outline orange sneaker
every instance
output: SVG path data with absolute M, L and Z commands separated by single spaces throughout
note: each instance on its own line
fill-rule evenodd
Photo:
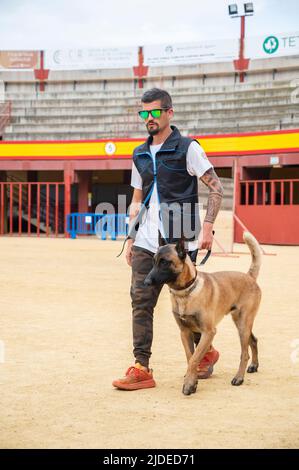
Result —
M 147 371 L 143 370 L 140 363 L 137 363 L 133 366 L 129 367 L 126 373 L 124 378 L 118 379 L 113 381 L 112 384 L 116 388 L 124 390 L 136 390 L 146 388 L 151 388 L 157 386 L 153 378 L 152 370 Z
M 219 352 L 217 351 L 212 347 L 212 349 L 207 352 L 199 364 L 197 368 L 197 373 L 198 379 L 206 379 L 210 377 L 212 375 L 213 371 L 213 367 L 218 360 L 219 358 Z

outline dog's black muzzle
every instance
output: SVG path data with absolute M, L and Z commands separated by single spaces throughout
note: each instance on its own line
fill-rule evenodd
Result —
M 150 272 L 147 276 L 144 281 L 144 285 L 147 286 L 155 285 L 156 283 L 152 275 L 152 271 L 150 271 Z

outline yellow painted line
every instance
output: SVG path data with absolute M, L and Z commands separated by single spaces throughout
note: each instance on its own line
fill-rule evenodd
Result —
M 249 136 L 224 137 L 214 138 L 199 138 L 199 140 L 206 153 L 212 153 L 242 152 L 259 151 L 275 149 L 294 149 L 299 147 L 299 132 L 294 133 Z
M 111 140 L 115 146 L 115 152 L 110 156 L 105 149 L 108 141 L 88 142 L 40 142 L 42 143 L 22 142 L 0 143 L 0 158 L 17 158 L 24 159 L 32 157 L 37 158 L 64 158 L 81 157 L 82 159 L 90 157 L 115 158 L 118 156 L 126 156 L 130 158 L 133 152 L 134 148 L 143 143 L 143 140 L 123 141 Z M 299 130 L 295 132 L 289 133 L 251 135 L 208 137 L 197 137 L 207 154 L 220 153 L 227 154 L 237 152 L 261 152 L 269 150 L 289 149 L 291 151 L 299 148 Z
M 19 157 L 23 158 L 34 157 L 62 157 L 89 156 L 104 156 L 109 157 L 105 150 L 105 146 L 108 142 L 102 142 L 97 142 L 51 143 L 52 142 L 44 143 L 6 143 L 0 144 L 0 157 Z M 116 149 L 114 155 L 131 155 L 135 147 L 141 144 L 143 142 L 123 142 L 114 142 Z

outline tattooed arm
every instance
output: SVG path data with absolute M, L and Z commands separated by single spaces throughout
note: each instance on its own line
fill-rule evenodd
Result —
M 206 216 L 204 221 L 213 224 L 219 211 L 221 204 L 223 194 L 223 190 L 222 185 L 218 177 L 213 168 L 208 169 L 201 178 L 201 180 L 209 189 L 209 194 L 208 199 Z
M 202 232 L 199 244 L 199 248 L 206 249 L 211 249 L 213 237 L 212 233 L 213 225 L 220 208 L 222 200 L 223 194 L 223 190 L 222 185 L 218 177 L 213 168 L 208 169 L 200 179 L 209 189 L 209 193 L 207 205 L 207 210 L 206 215 L 204 220 Z

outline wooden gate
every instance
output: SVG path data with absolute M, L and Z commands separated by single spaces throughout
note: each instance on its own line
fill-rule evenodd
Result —
M 235 213 L 240 220 L 257 239 L 260 243 L 269 244 L 294 245 L 299 245 L 299 179 L 247 180 L 242 182 L 237 178 L 235 182 L 236 186 L 235 199 Z M 243 230 L 240 224 L 234 219 L 234 241 L 238 243 L 243 242 L 242 237 Z

